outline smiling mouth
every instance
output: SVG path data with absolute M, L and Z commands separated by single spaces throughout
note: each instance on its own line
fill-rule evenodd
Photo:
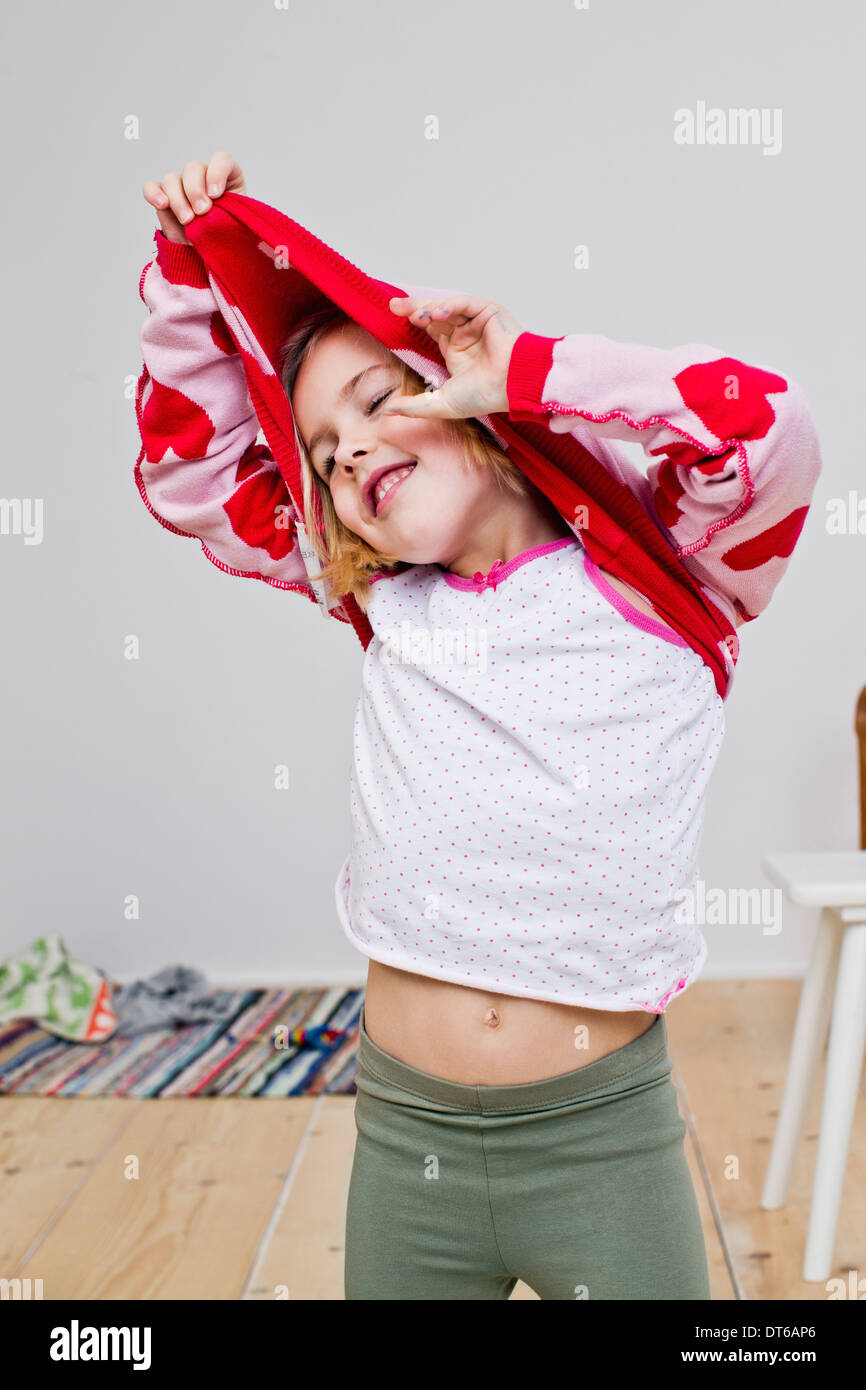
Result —
M 374 517 L 378 515 L 391 495 L 414 469 L 416 464 L 408 464 L 398 465 L 382 475 L 377 482 L 373 492 L 372 500 Z

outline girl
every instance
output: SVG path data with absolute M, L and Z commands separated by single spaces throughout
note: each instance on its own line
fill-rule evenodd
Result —
M 347 1299 L 506 1299 L 520 1277 L 544 1299 L 709 1299 L 706 1255 L 668 1053 L 664 1008 L 701 972 L 707 945 L 694 922 L 677 911 L 677 894 L 694 885 L 704 796 L 723 733 L 723 704 L 706 663 L 636 590 L 593 565 L 574 528 L 501 451 L 478 417 L 541 411 L 586 432 L 613 471 L 630 468 L 603 440 L 615 436 L 656 443 L 677 438 L 674 410 L 641 412 L 653 425 L 649 440 L 626 410 L 596 412 L 568 403 L 581 389 L 572 355 L 588 380 L 604 381 L 615 345 L 600 337 L 558 339 L 556 405 L 537 406 L 540 343 L 502 307 L 467 294 L 391 301 L 439 344 L 450 375 L 437 391 L 337 307 L 312 314 L 285 342 L 280 367 L 301 450 L 308 533 L 332 595 L 354 594 L 373 626 L 356 716 L 351 801 L 354 842 L 337 878 L 336 907 L 348 938 L 370 958 L 358 1051 L 357 1137 L 348 1199 L 345 1271 Z M 152 380 L 196 380 L 182 353 L 195 340 L 194 315 L 209 324 L 196 370 L 205 370 L 214 307 L 198 308 L 208 280 L 182 228 L 226 191 L 245 192 L 242 173 L 230 154 L 222 152 L 143 186 L 160 222 L 157 259 L 141 278 L 151 315 L 141 340 Z M 774 391 L 772 437 L 751 459 L 773 499 L 766 522 L 803 513 L 790 544 L 757 588 L 735 577 L 756 564 L 721 563 L 731 548 L 696 556 L 695 572 L 717 584 L 719 601 L 739 624 L 765 604 L 801 527 L 820 464 L 807 411 L 794 384 L 770 373 Z M 736 520 L 742 478 L 718 446 L 697 486 L 682 481 L 687 469 L 649 470 L 676 512 L 720 525 Z M 634 349 L 629 362 L 636 399 L 676 377 L 680 401 L 707 351 Z M 249 439 L 216 422 L 207 455 L 234 467 Z M 786 428 L 798 441 L 796 494 L 778 489 Z M 174 526 L 209 541 L 211 521 L 197 503 Z M 146 466 L 159 431 L 147 406 L 140 414 Z M 174 349 L 157 364 L 155 342 Z

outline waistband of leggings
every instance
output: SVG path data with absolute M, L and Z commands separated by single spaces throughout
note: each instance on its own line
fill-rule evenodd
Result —
M 360 1017 L 358 1063 L 380 1081 L 431 1101 L 466 1110 L 528 1111 L 617 1089 L 627 1081 L 635 1085 L 664 1078 L 671 1070 L 666 1022 L 663 1014 L 658 1014 L 653 1024 L 641 1035 L 609 1054 L 568 1072 L 531 1082 L 507 1085 L 463 1084 L 429 1074 L 409 1065 L 378 1047 L 366 1032 L 363 1008 Z

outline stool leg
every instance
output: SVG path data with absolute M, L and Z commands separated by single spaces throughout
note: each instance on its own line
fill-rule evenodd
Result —
M 766 1210 L 783 1206 L 787 1196 L 796 1150 L 802 1131 L 805 1112 L 813 1087 L 817 1066 L 826 1040 L 841 942 L 845 927 L 833 908 L 824 908 L 821 913 L 809 964 L 802 988 L 787 1069 L 786 1079 L 760 1205 Z
M 866 1039 L 866 923 L 847 926 L 843 939 L 830 1034 L 820 1132 L 803 1274 L 805 1281 L 825 1281 L 830 1277 L 848 1150 Z

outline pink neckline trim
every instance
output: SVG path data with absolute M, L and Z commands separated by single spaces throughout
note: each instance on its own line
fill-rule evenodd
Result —
M 675 630 L 645 614 L 635 606 L 622 594 L 607 582 L 603 572 L 592 560 L 584 549 L 584 568 L 590 580 L 604 597 L 631 623 L 650 633 L 682 647 L 688 647 L 689 643 Z
M 459 576 L 441 567 L 443 577 L 451 587 L 463 590 L 473 590 L 480 593 L 487 588 L 495 588 L 512 573 L 533 559 L 565 547 L 578 544 L 576 538 L 572 536 L 562 538 L 523 551 L 504 564 L 497 559 L 486 575 L 479 570 L 470 578 Z

